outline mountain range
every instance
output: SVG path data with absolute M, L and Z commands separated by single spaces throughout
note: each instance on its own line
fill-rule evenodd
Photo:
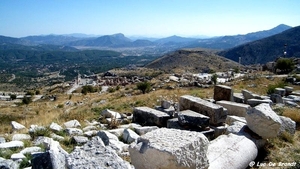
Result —
M 234 61 L 238 62 L 240 56 L 241 58 L 241 63 L 245 65 L 252 64 L 259 64 L 257 63 L 263 64 L 267 62 L 272 61 L 279 57 L 300 57 L 300 26 L 292 28 L 275 35 L 271 36 L 258 40 L 247 43 L 236 47 L 218 52 L 218 54 Z M 286 52 L 286 55 L 283 53 Z
M 97 48 L 105 47 L 114 48 L 137 47 L 156 47 L 160 48 L 165 47 L 170 47 L 174 49 L 197 47 L 215 49 L 228 49 L 252 41 L 260 39 L 280 33 L 292 27 L 282 24 L 276 27 L 269 30 L 262 31 L 250 33 L 243 35 L 225 36 L 203 39 L 191 38 L 176 36 L 176 35 L 164 38 L 154 40 L 150 41 L 149 39 L 140 39 L 132 40 L 124 35 L 120 33 L 112 35 L 106 35 L 98 37 L 91 37 L 87 35 L 81 34 L 57 35 L 30 36 L 19 38 L 14 38 L 10 37 L 0 36 L 0 43 L 10 43 L 24 45 L 33 45 L 46 44 L 57 45 L 70 46 L 93 47 Z

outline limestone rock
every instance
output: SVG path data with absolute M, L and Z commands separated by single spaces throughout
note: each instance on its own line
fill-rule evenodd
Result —
M 64 126 L 67 128 L 74 128 L 81 127 L 81 124 L 76 120 L 71 120 L 69 121 L 64 123 Z
M 244 103 L 244 97 L 242 93 L 233 93 L 233 98 L 234 100 L 233 101 L 237 103 Z
M 279 117 L 271 108 L 269 104 L 267 104 L 263 103 L 253 108 L 247 112 L 246 119 L 248 127 L 254 132 L 261 136 L 261 137 L 266 139 L 276 137 L 278 134 L 279 130 L 281 126 L 281 121 Z
M 171 101 L 163 100 L 161 102 L 161 107 L 165 109 L 167 109 L 171 107 L 172 103 Z
M 68 153 L 60 146 L 59 142 L 55 141 L 51 138 L 47 138 L 49 139 L 45 139 L 44 144 L 47 149 L 48 154 L 49 152 L 51 162 L 54 169 L 55 168 L 64 168 L 66 165 L 66 156 L 68 156 Z
M 283 102 L 282 96 L 278 94 L 273 94 L 275 93 L 271 94 L 270 98 L 272 101 L 272 102 L 277 104 L 280 103 L 282 104 Z
M 18 130 L 26 129 L 27 128 L 23 125 L 15 121 L 11 121 L 12 130 L 15 130 L 13 131 Z
M 30 154 L 36 152 L 40 152 L 42 149 L 40 147 L 34 146 L 36 147 L 27 147 L 24 149 L 20 151 L 20 153 L 25 154 Z
M 115 135 L 119 138 L 120 137 L 122 137 L 124 130 L 124 128 L 117 128 L 119 129 L 114 129 L 108 130 L 109 132 Z
M 6 141 L 6 139 L 5 138 L 0 136 L 0 144 L 3 143 L 7 142 Z
M 274 93 L 277 94 L 281 95 L 282 97 L 285 96 L 286 92 L 286 90 L 282 88 L 275 88 Z
M 226 119 L 227 115 L 227 111 L 224 111 L 224 108 L 221 106 L 202 99 L 201 98 L 188 95 L 185 95 L 180 97 L 180 103 L 179 101 L 180 107 L 180 111 L 187 110 L 191 110 L 209 117 L 210 119 L 210 124 L 213 125 L 217 126 L 224 123 Z
M 105 146 L 111 147 L 114 150 L 119 153 L 120 153 L 128 149 L 128 145 L 127 145 L 120 141 L 119 140 L 117 136 L 107 131 L 102 130 L 98 132 L 97 135 L 98 136 L 101 138 Z
M 233 92 L 231 88 L 231 87 L 223 85 L 216 85 L 214 88 L 214 97 L 213 97 L 215 101 L 219 101 L 224 100 L 229 101 L 233 101 Z
M 156 130 L 149 132 L 142 136 L 138 139 L 137 143 L 131 143 L 129 150 L 130 154 L 132 163 L 136 169 L 167 169 L 171 168 L 182 169 L 192 168 L 196 169 L 201 168 L 206 168 L 209 166 L 207 157 L 206 156 L 208 143 L 208 139 L 201 133 L 174 129 L 161 128 Z
M 0 144 L 0 149 L 7 148 L 13 148 L 24 147 L 24 143 L 21 141 L 9 141 L 11 142 L 7 142 Z
M 102 116 L 104 116 L 104 118 L 111 118 L 120 119 L 121 117 L 120 113 L 107 109 L 105 111 L 104 109 L 101 113 Z
M 251 99 L 257 99 L 261 100 L 260 96 L 251 92 L 251 91 L 246 90 L 242 90 L 242 93 L 244 98 L 244 102 L 247 103 L 248 100 Z
M 78 135 L 83 135 L 83 131 L 81 129 L 73 128 L 66 128 L 65 130 L 67 134 L 67 135 L 71 136 Z
M 97 127 L 95 126 L 87 126 L 83 128 L 83 130 L 84 132 L 92 130 L 97 130 Z
M 135 133 L 135 132 L 130 129 L 125 129 L 123 133 L 123 141 L 125 141 L 125 143 L 129 143 L 129 144 L 137 140 L 139 136 L 139 135 Z
M 0 168 L 3 169 L 18 169 L 19 167 L 18 163 L 14 162 L 14 161 L 9 159 L 5 159 L 1 157 L 0 158 Z
M 68 169 L 87 168 L 98 168 L 117 169 L 130 169 L 131 167 L 129 163 L 121 159 L 114 151 L 109 148 L 106 147 L 102 141 L 98 136 L 95 136 L 88 142 L 82 146 L 81 147 L 77 147 L 71 154 L 69 154 L 66 160 L 67 166 Z
M 79 144 L 83 144 L 87 142 L 88 142 L 88 138 L 83 136 L 73 136 L 71 139 L 71 141 L 75 143 L 81 145 Z
M 259 99 L 248 99 L 247 101 L 247 105 L 248 104 L 252 107 L 254 107 L 260 104 L 265 103 L 271 105 L 273 104 L 272 100 L 267 99 L 263 100 Z
M 295 121 L 294 121 L 287 117 L 283 116 L 279 116 L 281 121 L 281 125 L 279 133 L 280 134 L 285 131 L 293 135 L 295 134 L 296 129 L 296 125 Z
M 98 131 L 96 130 L 92 130 L 84 132 L 84 136 L 90 137 L 95 136 L 96 136 L 96 135 Z
M 230 135 L 222 135 L 217 138 L 209 143 L 208 147 L 207 156 L 209 160 L 209 169 L 218 169 L 237 168 L 235 169 L 242 168 L 247 168 L 250 162 L 254 160 L 258 154 L 258 150 L 256 146 L 251 140 L 244 136 L 241 136 L 233 134 L 228 134 Z
M 12 138 L 12 141 L 16 141 L 29 140 L 31 139 L 31 136 L 28 134 L 14 134 Z
M 35 133 L 36 131 L 47 130 L 45 127 L 36 125 L 30 125 L 29 129 L 29 133 Z
M 226 124 L 230 125 L 234 122 L 237 121 L 241 122 L 245 124 L 247 123 L 245 117 L 234 116 L 232 115 L 228 115 L 226 120 Z
M 52 122 L 50 126 L 50 129 L 54 131 L 59 132 L 60 131 L 64 129 L 61 127 L 61 126 L 54 122 Z
M 147 107 L 135 107 L 133 111 L 133 122 L 135 122 L 139 124 L 146 125 L 162 127 L 166 126 L 167 122 L 167 120 L 171 117 L 166 113 Z
M 246 112 L 252 107 L 248 105 L 247 104 L 231 102 L 232 101 L 227 101 L 221 100 L 223 101 L 217 101 L 216 104 L 220 105 L 226 108 L 228 112 L 228 115 L 232 115 L 237 116 L 244 117 L 246 116 Z
M 50 135 L 52 139 L 53 138 L 55 140 L 61 141 L 64 140 L 64 137 L 61 136 L 54 133 L 50 133 L 52 134 Z
M 11 155 L 11 159 L 15 161 L 25 159 L 26 157 L 24 154 L 20 153 L 15 153 Z
M 154 130 L 158 129 L 158 127 L 156 126 L 142 126 L 144 127 L 140 126 L 142 127 L 135 127 L 135 132 L 139 135 L 143 135 Z

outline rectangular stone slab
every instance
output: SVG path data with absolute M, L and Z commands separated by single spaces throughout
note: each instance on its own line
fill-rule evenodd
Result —
M 167 120 L 171 118 L 170 117 L 167 113 L 160 111 L 147 107 L 135 107 L 133 111 L 133 122 L 139 123 L 140 124 L 144 126 L 147 125 L 151 126 L 166 127 L 167 125 Z
M 179 106 L 180 111 L 187 110 L 192 110 L 196 112 L 204 115 L 209 117 L 210 119 L 210 124 L 216 126 L 221 124 L 225 122 L 227 115 L 227 111 L 224 111 L 224 108 L 221 106 L 205 100 L 201 99 L 201 98 L 188 95 L 185 95 L 180 97 Z

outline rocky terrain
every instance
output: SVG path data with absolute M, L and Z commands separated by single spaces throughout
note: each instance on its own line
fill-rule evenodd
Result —
M 0 168 L 68 168 L 72 169 L 79 168 L 132 168 L 140 169 L 167 168 L 236 168 L 259 167 L 260 162 L 258 158 L 259 152 L 272 138 L 292 136 L 296 133 L 296 122 L 287 117 L 279 115 L 275 110 L 281 107 L 294 107 L 299 110 L 300 92 L 294 91 L 293 87 L 276 88 L 273 93 L 267 96 L 254 93 L 244 89 L 236 93 L 230 86 L 216 85 L 213 90 L 213 99 L 203 99 L 199 97 L 190 95 L 180 95 L 177 102 L 169 100 L 162 100 L 160 105 L 153 107 L 135 106 L 132 112 L 125 114 L 107 109 L 101 111 L 102 120 L 95 119 L 85 120 L 84 124 L 80 123 L 77 119 L 66 121 L 61 125 L 53 122 L 48 126 L 42 126 L 35 124 L 27 124 L 28 128 L 16 121 L 11 121 L 12 133 L 0 136 L 0 147 L 1 151 Z M 299 161 L 283 161 L 274 163 L 275 167 L 299 167 Z M 75 146 L 70 150 L 62 145 L 66 144 Z M 124 124 L 124 121 L 129 121 L 129 124 Z

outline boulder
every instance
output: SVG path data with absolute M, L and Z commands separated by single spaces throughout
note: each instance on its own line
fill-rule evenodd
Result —
M 139 124 L 144 125 L 154 126 L 163 127 L 167 125 L 167 120 L 171 117 L 166 113 L 147 107 L 135 107 L 133 111 L 133 122 L 135 122 Z
M 101 113 L 101 115 L 105 117 L 103 118 L 111 118 L 120 119 L 121 117 L 120 113 L 107 109 L 103 110 Z
M 139 135 L 132 130 L 130 129 L 125 129 L 123 133 L 123 140 L 124 142 L 129 144 L 136 141 L 138 139 Z
M 171 101 L 163 100 L 161 102 L 161 107 L 164 109 L 168 109 L 172 106 L 172 102 Z
M 284 88 L 286 92 L 286 95 L 289 95 L 293 92 L 294 88 L 289 86 L 285 86 Z
M 6 139 L 4 137 L 0 136 L 0 144 L 3 143 L 7 142 L 6 141 Z
M 46 138 L 44 142 L 44 146 L 46 147 L 47 151 L 49 154 L 51 163 L 52 163 L 53 168 L 65 168 L 66 164 L 66 158 L 69 154 L 60 146 L 59 142 L 55 141 L 51 138 Z
M 47 130 L 45 127 L 36 125 L 30 125 L 29 129 L 29 133 L 34 133 L 38 131 Z
M 244 117 L 246 116 L 246 112 L 251 108 L 251 106 L 246 104 L 233 102 L 229 101 L 221 100 L 222 101 L 217 101 L 216 104 L 220 105 L 227 109 L 228 113 L 228 115 L 232 115 L 237 116 Z
M 76 120 L 71 120 L 69 121 L 64 123 L 65 128 L 74 128 L 81 127 L 81 124 Z
M 178 121 L 181 126 L 196 127 L 198 127 L 205 128 L 209 126 L 209 122 L 210 118 L 204 115 L 198 113 L 191 110 L 183 110 L 185 111 L 180 111 L 178 114 Z
M 169 119 L 167 122 L 167 128 L 173 129 L 184 130 L 185 130 L 185 128 L 179 124 L 179 122 L 178 118 L 171 118 L 173 119 Z
M 228 117 L 227 115 L 226 124 L 231 125 L 232 125 L 233 122 L 237 121 L 241 122 L 245 124 L 247 123 L 245 117 L 242 117 L 229 115 Z
M 50 153 L 48 152 L 42 152 L 40 153 L 36 153 L 32 154 L 31 165 L 32 163 L 32 169 L 54 169 L 54 166 L 53 168 L 50 156 Z
M 15 148 L 24 147 L 24 143 L 21 141 L 9 141 L 11 142 L 7 142 L 0 144 L 0 149 L 9 148 Z
M 279 116 L 279 117 L 281 121 L 281 126 L 279 132 L 279 134 L 283 133 L 285 131 L 293 135 L 295 134 L 296 128 L 296 122 L 292 120 L 288 117 L 283 116 Z
M 76 147 L 74 151 L 68 155 L 67 160 L 66 158 L 67 167 L 68 169 L 87 168 L 98 168 L 117 169 L 131 169 L 131 167 L 129 163 L 125 161 L 116 154 L 116 152 L 111 149 L 106 147 L 101 139 L 97 136 L 95 136 L 89 141 L 87 143 L 80 147 Z
M 263 103 L 251 109 L 247 112 L 246 119 L 248 127 L 254 132 L 258 134 L 260 136 L 265 139 L 272 138 L 277 136 L 280 128 L 281 126 L 281 121 L 279 117 L 271 108 L 269 104 Z
M 27 147 L 20 151 L 20 153 L 25 154 L 30 154 L 35 152 L 39 152 L 43 150 L 39 147 L 35 146 L 36 147 Z
M 250 99 L 260 99 L 260 96 L 256 94 L 255 94 L 250 91 L 244 89 L 243 91 L 242 89 L 242 94 L 244 98 L 244 103 L 248 103 L 246 102 Z
M 27 128 L 23 125 L 15 121 L 11 121 L 12 130 L 14 131 L 19 130 L 25 129 Z
M 286 92 L 286 90 L 282 88 L 275 88 L 274 93 L 277 94 L 281 95 L 282 97 L 285 96 Z
M 166 113 L 170 116 L 173 117 L 175 112 L 177 111 L 175 109 L 174 106 L 170 106 L 170 107 L 166 109 L 160 106 L 156 106 L 155 109 L 159 111 L 165 112 Z
M 31 136 L 28 134 L 14 134 L 12 138 L 12 141 L 18 141 L 27 140 L 31 140 Z
M 93 130 L 97 130 L 97 127 L 95 126 L 87 126 L 83 128 L 83 130 L 84 132 Z
M 292 101 L 298 103 L 296 102 L 300 102 L 300 96 L 292 95 L 288 95 L 287 98 L 292 99 Z
M 52 122 L 50 126 L 50 129 L 54 131 L 59 132 L 60 131 L 64 129 L 61 127 L 61 126 L 54 122 Z
M 158 127 L 156 126 L 142 126 L 144 127 L 140 126 L 142 127 L 135 127 L 135 132 L 139 135 L 143 135 L 154 130 L 158 129 Z
M 26 156 L 24 154 L 20 153 L 15 153 L 11 155 L 11 159 L 15 161 L 21 160 L 26 158 Z
M 97 136 L 99 136 L 103 142 L 105 146 L 110 147 L 118 153 L 120 153 L 127 150 L 128 149 L 128 145 L 127 145 L 120 141 L 119 140 L 117 136 L 107 131 L 102 130 L 97 133 Z
M 223 85 L 216 85 L 214 88 L 214 95 L 213 97 L 215 101 L 225 100 L 227 101 L 231 101 L 235 100 L 233 98 L 233 92 L 231 88 L 231 87 Z
M 0 168 L 3 169 L 17 169 L 19 168 L 19 164 L 18 163 L 13 161 L 14 160 L 7 159 L 3 159 L 5 158 L 0 157 Z
M 70 136 L 79 135 L 83 135 L 83 131 L 81 129 L 73 128 L 66 128 L 65 130 L 67 135 Z
M 277 104 L 280 103 L 282 104 L 283 102 L 282 96 L 278 94 L 273 94 L 275 93 L 271 94 L 270 98 L 272 102 Z
M 174 129 L 161 128 L 156 130 L 149 132 L 142 136 L 138 138 L 137 143 L 132 143 L 129 148 L 130 155 L 132 163 L 136 169 L 165 169 L 174 168 L 178 169 L 197 168 L 207 168 L 209 165 L 208 160 L 206 156 L 208 143 L 209 143 L 208 139 L 201 133 Z
M 230 135 L 222 135 L 210 142 L 208 146 L 207 157 L 209 160 L 209 169 L 218 169 L 237 168 L 235 169 L 242 168 L 247 168 L 250 162 L 254 160 L 258 154 L 258 150 L 255 144 L 251 140 L 244 136 L 241 136 L 233 134 L 228 134 Z
M 191 110 L 209 117 L 210 119 L 209 123 L 211 124 L 209 125 L 214 125 L 216 126 L 221 125 L 225 122 L 227 115 L 227 111 L 224 111 L 224 108 L 221 106 L 202 99 L 201 98 L 188 95 L 185 95 L 180 97 L 180 102 L 179 100 L 180 107 L 180 111 L 187 110 Z
M 115 135 L 119 138 L 120 137 L 122 137 L 124 130 L 124 128 L 116 128 L 118 129 L 114 129 L 108 130 L 109 132 Z
M 85 143 L 88 142 L 89 139 L 87 137 L 81 136 L 74 136 L 71 138 L 71 142 L 76 143 L 74 144 L 80 145 Z
M 263 103 L 271 105 L 274 103 L 270 100 L 266 99 L 267 100 L 255 99 L 248 99 L 247 101 L 247 105 L 248 104 L 252 107 L 254 107 L 258 105 Z
M 211 129 L 213 129 L 214 133 L 213 137 L 215 138 L 225 133 L 227 129 L 228 125 L 226 124 L 222 126 L 211 126 Z M 206 136 L 208 137 L 207 134 Z
M 244 98 L 242 93 L 233 93 L 233 98 L 234 100 L 233 101 L 237 103 L 244 103 Z
M 54 139 L 54 140 L 63 141 L 65 138 L 61 136 L 54 133 L 52 133 L 51 132 L 50 137 Z
M 96 130 L 92 130 L 84 132 L 84 136 L 89 137 L 96 136 L 96 135 L 98 131 Z

